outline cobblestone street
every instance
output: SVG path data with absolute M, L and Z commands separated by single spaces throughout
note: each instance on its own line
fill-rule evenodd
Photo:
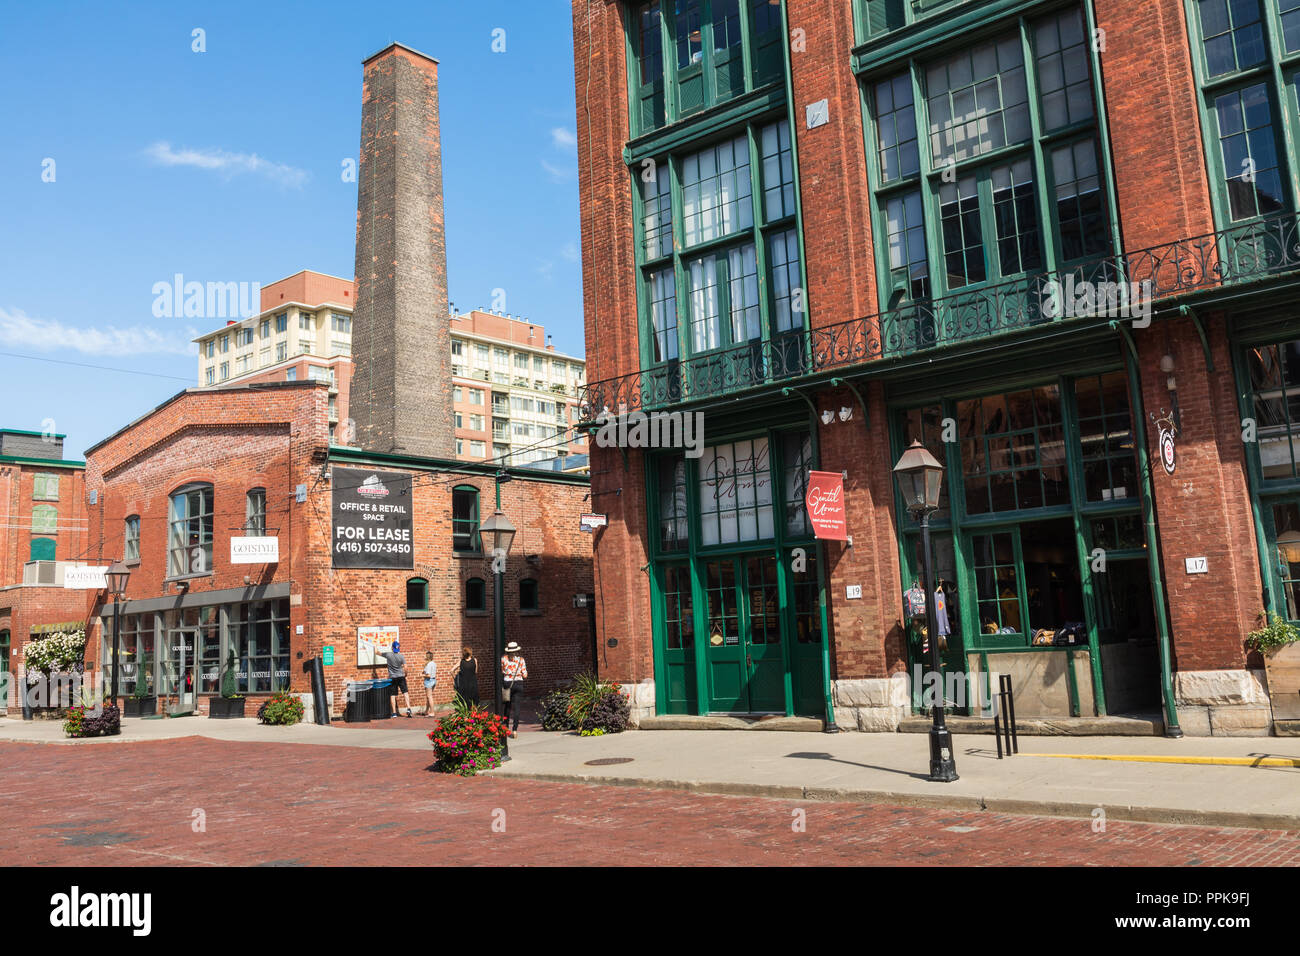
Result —
M 4 744 L 0 748 L 5 767 L 0 794 L 6 812 L 0 826 L 0 865 L 421 865 L 438 864 L 803 865 L 995 864 L 1128 866 L 1283 865 L 1300 863 L 1300 832 L 1108 822 L 1104 833 L 1093 833 L 1091 821 L 836 803 L 806 802 L 502 779 L 448 777 L 430 772 L 431 752 L 267 743 L 251 744 L 182 737 L 176 740 L 92 747 Z

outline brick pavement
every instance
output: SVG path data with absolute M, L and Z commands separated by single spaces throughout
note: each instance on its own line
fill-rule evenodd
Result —
M 218 741 L 194 737 L 117 747 L 77 748 L 30 744 L 0 744 L 6 771 L 0 781 L 0 865 L 113 865 L 278 864 L 287 865 L 558 864 L 912 865 L 936 863 L 1042 865 L 1293 865 L 1300 861 L 1300 832 L 1233 829 L 1111 822 L 1102 834 L 1093 833 L 1088 820 L 695 794 L 670 791 L 483 778 L 461 779 L 431 773 L 431 752 Z M 806 812 L 806 832 L 794 833 L 791 823 L 798 808 Z M 194 832 L 195 809 L 205 813 L 206 832 Z M 491 829 L 504 810 L 505 833 Z

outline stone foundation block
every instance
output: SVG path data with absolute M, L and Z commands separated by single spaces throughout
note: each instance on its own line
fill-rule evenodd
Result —
M 1248 705 L 1209 707 L 1211 729 L 1214 736 L 1270 736 L 1272 728 L 1272 709 L 1268 704 L 1252 706 Z
M 1237 670 L 1181 671 L 1174 674 L 1174 687 L 1176 700 L 1180 708 L 1184 704 L 1194 706 L 1259 705 L 1268 703 L 1263 671 L 1241 669 Z

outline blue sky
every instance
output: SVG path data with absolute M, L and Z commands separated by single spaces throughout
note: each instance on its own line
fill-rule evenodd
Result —
M 0 119 L 6 141 L 0 151 L 0 354 L 0 426 L 64 432 L 71 458 L 197 379 L 191 337 L 223 323 L 220 319 L 155 318 L 153 285 L 181 272 L 187 281 L 269 283 L 304 268 L 350 277 L 354 270 L 356 183 L 342 181 L 343 162 L 358 155 L 363 59 L 396 40 L 439 59 L 450 299 L 461 309 L 490 306 L 494 289 L 506 290 L 504 310 L 546 325 L 560 351 L 583 354 L 571 21 L 568 0 L 385 3 L 164 2 L 7 4 L 0 33 Z M 206 52 L 194 52 L 194 29 L 202 29 Z M 497 29 L 504 30 L 505 53 L 492 50 Z M 138 374 L 36 360 L 130 369 Z

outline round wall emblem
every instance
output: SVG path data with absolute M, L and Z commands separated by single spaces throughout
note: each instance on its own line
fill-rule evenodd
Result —
M 1176 452 L 1173 434 L 1168 430 L 1162 428 L 1159 438 L 1159 445 L 1162 463 L 1166 472 L 1171 475 L 1176 471 Z

